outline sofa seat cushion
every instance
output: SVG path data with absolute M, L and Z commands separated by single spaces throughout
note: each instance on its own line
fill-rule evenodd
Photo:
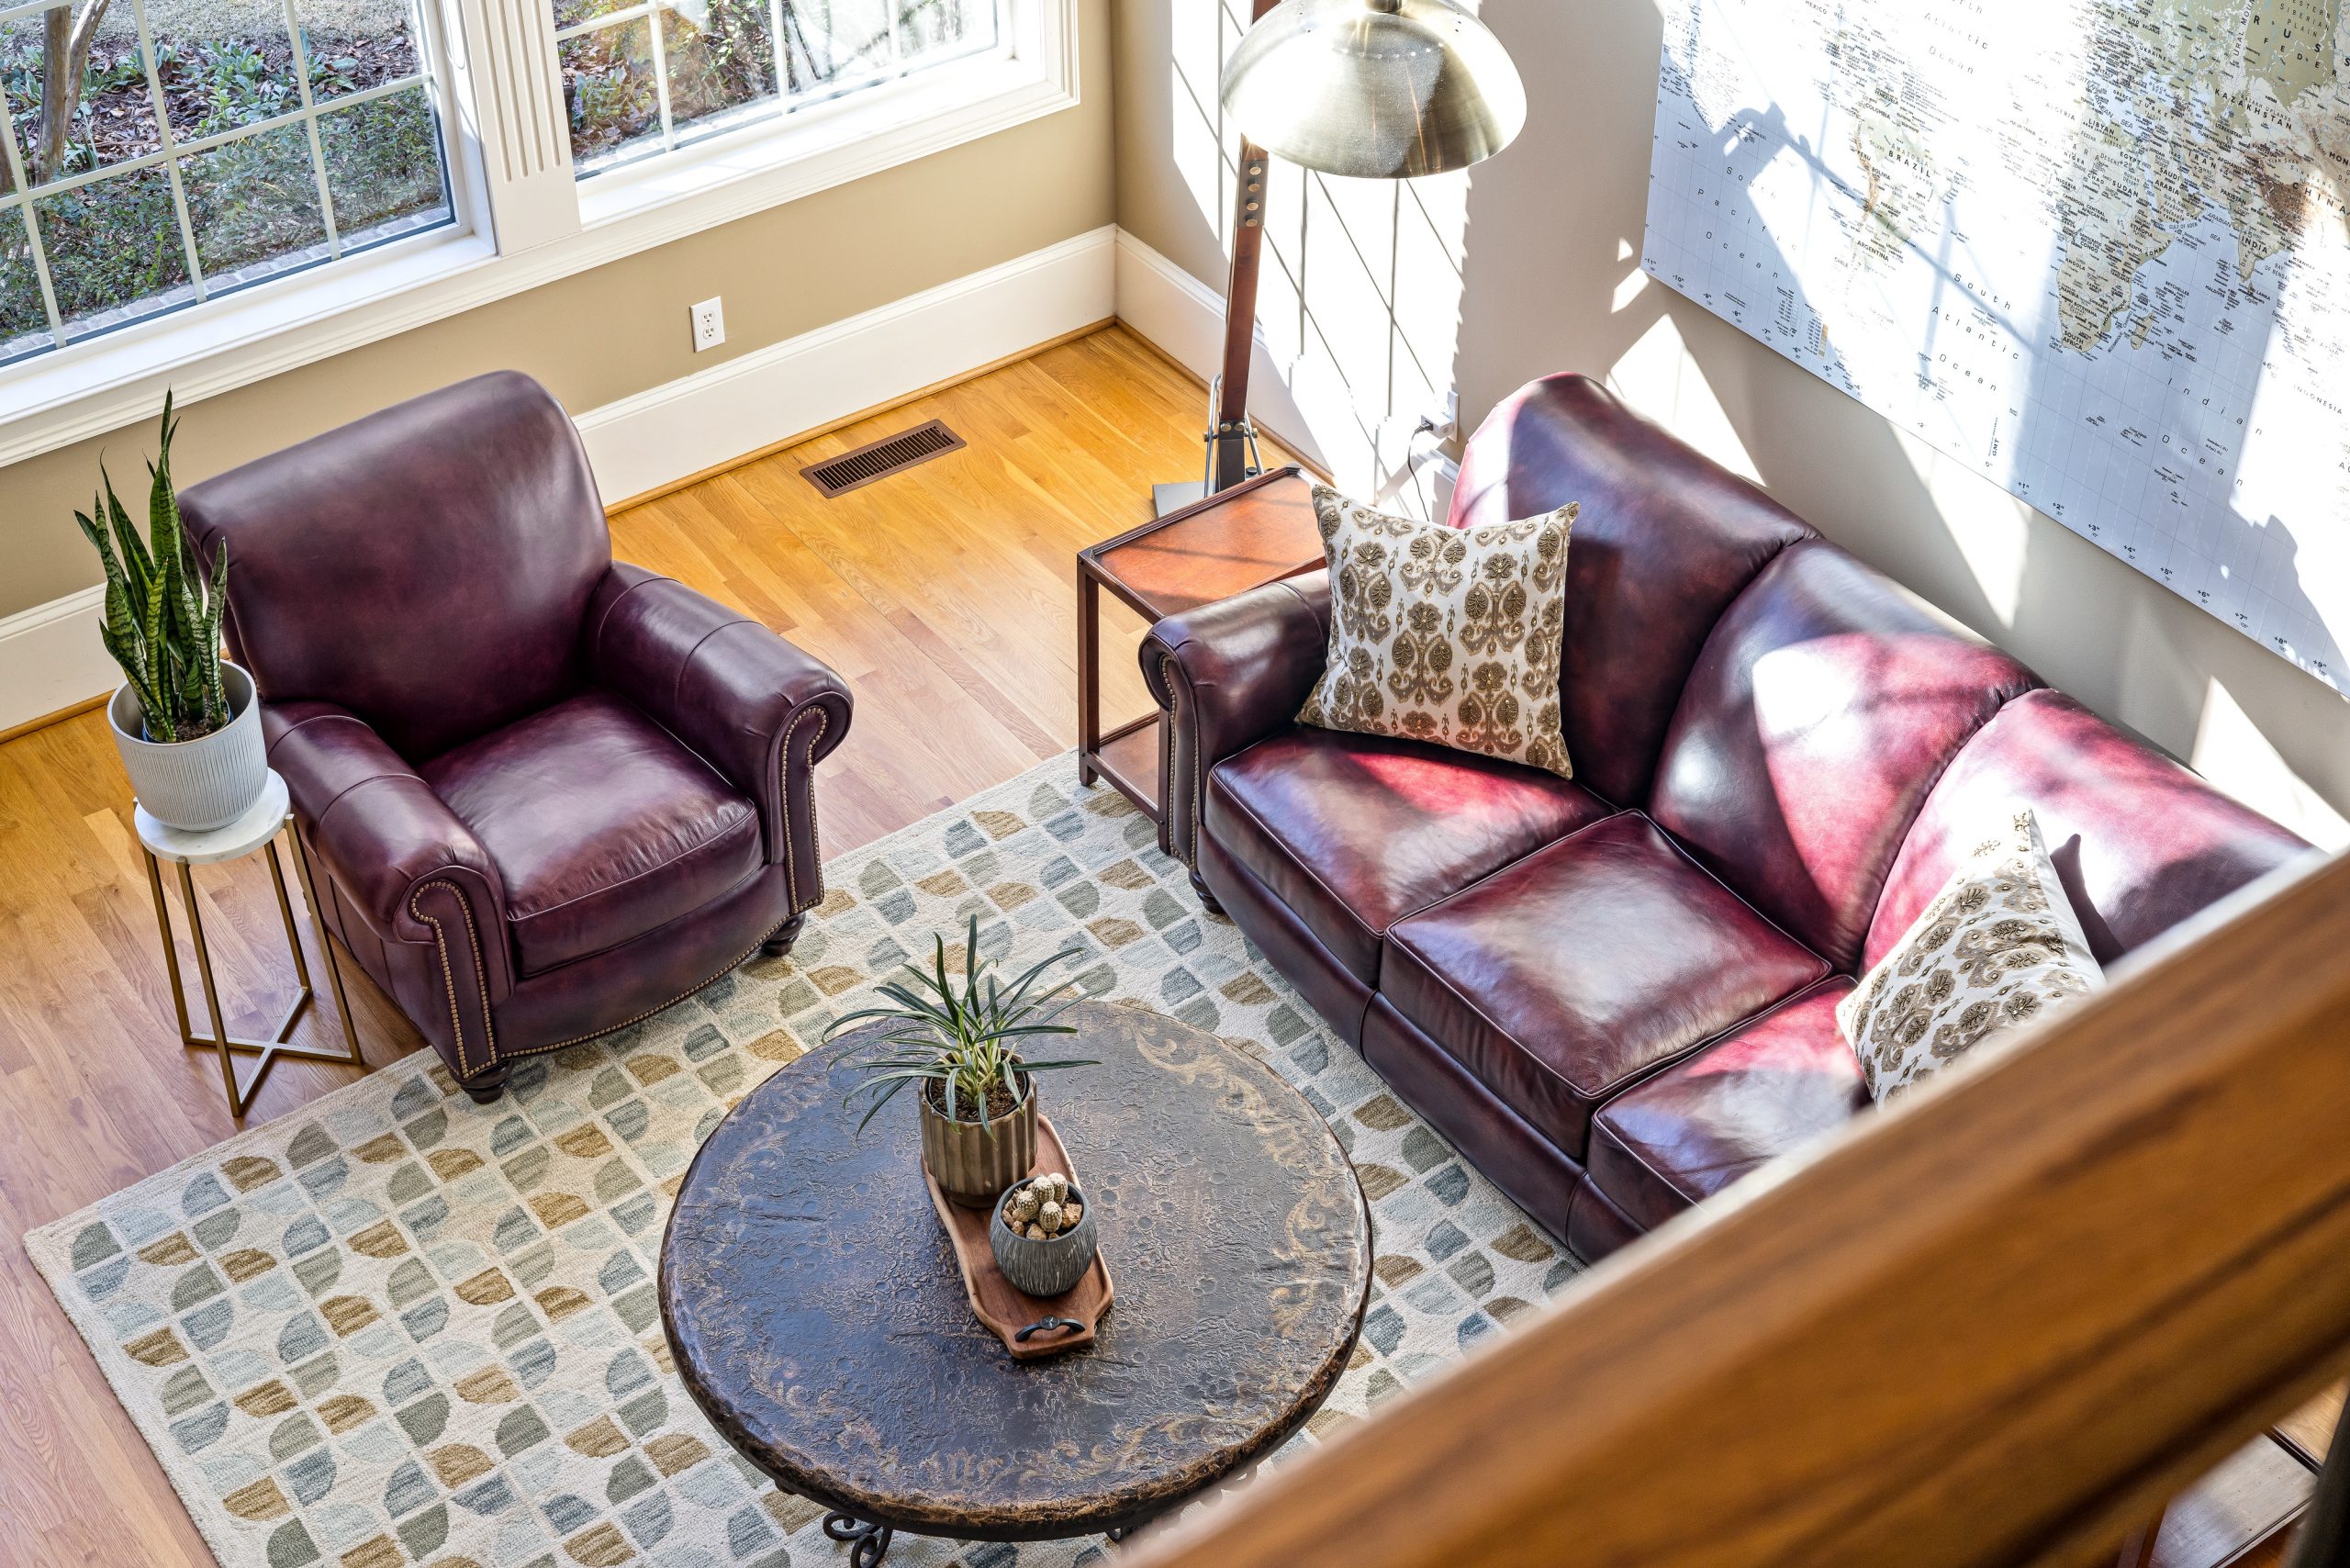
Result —
M 1583 1159 L 1594 1109 L 1645 1076 L 1828 974 L 1829 965 L 1785 935 L 1693 862 L 1646 816 L 1629 812 L 1606 819 L 1500 870 L 1462 892 L 1394 924 L 1389 935 L 1380 987 L 1392 1004 L 1572 1158 Z
M 1613 1203 L 1644 1228 L 1653 1227 L 1762 1166 L 1849 1120 L 1871 1103 L 1855 1055 L 1836 1025 L 1835 1007 L 1852 990 L 1852 981 L 1838 976 L 1752 1021 L 1608 1103 L 1594 1117 L 1590 1151 L 1590 1178 Z
M 1210 775 L 1203 809 L 1206 829 L 1233 858 L 1251 872 L 1367 987 L 1378 983 L 1382 936 L 1395 921 L 1609 813 L 1612 808 L 1581 785 L 1532 767 L 1400 739 L 1292 726 L 1220 763 Z
M 619 946 L 704 905 L 756 872 L 764 862 L 757 814 L 752 804 L 698 757 L 632 706 L 608 693 L 591 692 L 570 699 L 448 752 L 420 770 L 426 780 L 475 834 L 498 868 L 507 896 L 509 927 L 520 972 L 532 974 Z

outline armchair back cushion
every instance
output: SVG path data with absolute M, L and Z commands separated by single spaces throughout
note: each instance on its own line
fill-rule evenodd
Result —
M 1581 503 L 1568 563 L 1566 630 L 1561 668 L 1562 731 L 1579 780 L 1614 802 L 1643 801 L 1682 685 L 1723 610 L 1783 547 L 1816 536 L 1808 525 L 1760 491 L 1636 415 L 1602 386 L 1580 375 L 1557 375 L 1531 383 L 1497 408 L 1466 445 L 1449 521 L 1463 526 L 1538 515 L 1569 503 Z
M 581 631 L 588 602 L 611 559 L 603 509 L 575 428 L 554 398 L 520 373 L 500 371 L 386 409 L 189 488 L 180 498 L 189 531 L 207 563 L 233 519 L 228 643 L 268 701 L 330 700 L 359 716 L 403 758 L 418 763 L 569 696 L 582 681 Z

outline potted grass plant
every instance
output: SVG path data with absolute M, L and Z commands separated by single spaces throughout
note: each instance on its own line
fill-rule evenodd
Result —
M 215 555 L 207 579 L 182 525 L 169 465 L 175 424 L 167 395 L 161 427 L 158 458 L 151 462 L 146 536 L 142 538 L 101 465 L 102 488 L 89 513 L 75 512 L 76 522 L 100 556 L 106 581 L 101 640 L 126 677 L 106 707 L 114 739 L 140 803 L 157 822 L 184 830 L 205 831 L 232 823 L 260 799 L 268 774 L 255 688 L 248 672 L 223 656 L 221 643 L 228 566 L 226 541 Z
M 1009 1187 L 1027 1177 L 1035 1161 L 1037 1097 L 1035 1073 L 1096 1064 L 1089 1060 L 1029 1058 L 1022 1043 L 1040 1036 L 1075 1034 L 1073 1026 L 1055 1023 L 1073 980 L 1036 993 L 1035 987 L 1050 968 L 1084 953 L 1075 946 L 1053 954 L 1005 985 L 979 952 L 978 917 L 968 926 L 960 983 L 949 972 L 944 936 L 937 936 L 933 968 L 906 965 L 912 983 L 886 982 L 878 990 L 889 1004 L 848 1013 L 827 1028 L 827 1040 L 872 1020 L 890 1023 L 881 1048 L 854 1065 L 861 1079 L 845 1099 L 869 1098 L 859 1131 L 909 1084 L 917 1085 L 923 1163 L 951 1203 L 983 1210 Z

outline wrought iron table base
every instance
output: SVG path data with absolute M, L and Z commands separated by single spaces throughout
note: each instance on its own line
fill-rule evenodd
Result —
M 848 1514 L 837 1511 L 827 1514 L 822 1525 L 827 1539 L 850 1545 L 849 1568 L 878 1568 L 894 1537 L 894 1527 L 863 1521 Z M 1113 1543 L 1126 1541 L 1140 1532 L 1141 1525 L 1109 1529 L 1104 1532 L 1105 1539 Z
M 218 1050 L 223 1082 L 232 1116 L 242 1121 L 271 1068 L 283 1057 L 364 1065 L 332 940 L 320 920 L 315 889 L 297 846 L 294 856 L 333 990 L 344 1040 L 344 1050 L 290 1044 L 292 1030 L 316 998 L 274 837 L 263 846 L 298 982 L 298 991 L 269 1039 L 253 1039 L 229 1035 L 189 864 L 175 861 L 184 915 L 191 932 L 212 1034 L 201 1036 L 193 1031 L 158 857 L 141 846 L 159 927 L 176 1019 L 184 1047 Z M 249 1079 L 241 1086 L 234 1062 L 236 1053 L 258 1053 L 260 1058 Z
M 851 1568 L 877 1568 L 887 1551 L 894 1534 L 892 1527 L 866 1522 L 845 1513 L 834 1512 L 827 1515 L 822 1525 L 825 1535 L 834 1540 L 851 1544 L 850 1560 Z

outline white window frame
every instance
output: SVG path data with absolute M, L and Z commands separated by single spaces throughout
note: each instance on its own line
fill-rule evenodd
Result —
M 442 82 L 453 225 L 392 241 L 338 261 L 28 357 L 0 370 L 0 467 L 151 417 L 168 386 L 185 405 L 778 205 L 798 199 L 1074 106 L 1079 102 L 1077 0 L 1009 0 L 998 47 L 864 90 L 795 107 L 662 153 L 575 179 L 549 0 L 419 0 L 434 80 Z

